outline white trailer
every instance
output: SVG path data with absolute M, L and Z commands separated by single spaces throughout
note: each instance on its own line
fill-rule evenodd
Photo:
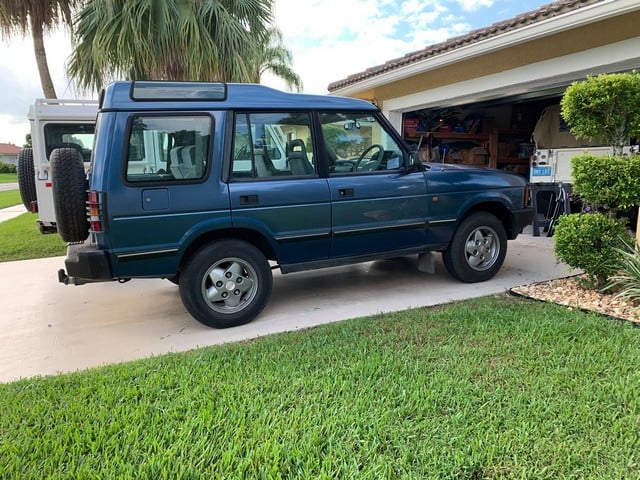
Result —
M 571 171 L 571 165 L 570 161 L 574 157 L 586 154 L 597 156 L 613 155 L 613 147 L 598 147 L 590 146 L 588 147 L 560 148 L 546 148 L 536 149 L 531 161 L 530 176 L 530 183 L 538 184 L 545 183 L 556 183 L 572 184 Z M 623 148 L 623 155 L 629 155 L 634 151 L 632 146 L 627 146 Z
M 31 131 L 32 149 L 22 149 L 18 164 L 20 188 L 23 202 L 28 209 L 39 214 L 37 223 L 41 233 L 51 233 L 56 231 L 56 222 L 54 210 L 49 156 L 54 149 L 65 147 L 77 148 L 81 152 L 87 171 L 91 157 L 98 106 L 98 101 L 86 100 L 48 99 L 38 99 L 29 107 L 28 116 Z

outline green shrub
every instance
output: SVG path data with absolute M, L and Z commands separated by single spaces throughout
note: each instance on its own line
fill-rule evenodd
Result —
M 579 138 L 602 140 L 603 144 L 614 146 L 617 154 L 621 154 L 622 148 L 629 138 L 640 134 L 640 73 L 634 71 L 629 73 L 605 74 L 587 77 L 584 81 L 575 82 L 566 89 L 561 102 L 561 112 L 564 119 L 569 125 L 573 134 Z
M 16 165 L 8 164 L 0 162 L 0 173 L 13 173 L 13 174 L 17 173 Z
M 628 208 L 632 206 L 640 204 L 640 159 L 640 155 L 633 155 L 629 157 L 611 156 L 595 156 L 588 154 L 571 158 L 573 186 L 573 191 L 589 203 L 598 206 L 605 206 L 613 210 Z
M 609 277 L 617 272 L 619 264 L 620 250 L 624 248 L 625 242 L 631 243 L 632 239 L 627 232 L 624 224 L 601 213 L 562 215 L 555 228 L 555 253 L 557 258 L 574 268 L 584 270 L 589 279 L 590 287 L 601 289 L 605 287 Z

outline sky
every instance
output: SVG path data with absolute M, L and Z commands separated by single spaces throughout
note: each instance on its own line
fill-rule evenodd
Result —
M 293 68 L 303 79 L 305 93 L 325 94 L 328 84 L 406 54 L 535 9 L 552 0 L 338 0 L 274 0 L 274 21 L 283 34 L 285 45 L 293 54 Z M 34 56 L 31 37 L 14 36 L 9 39 L 0 39 L 0 143 L 11 143 L 21 146 L 29 129 L 26 117 L 29 105 L 34 99 L 43 97 Z M 77 91 L 65 73 L 66 62 L 71 52 L 71 43 L 68 31 L 62 29 L 47 34 L 45 42 L 49 66 L 55 85 L 58 98 L 96 98 L 97 94 L 87 94 Z M 261 82 L 280 89 L 286 89 L 282 81 L 266 75 Z

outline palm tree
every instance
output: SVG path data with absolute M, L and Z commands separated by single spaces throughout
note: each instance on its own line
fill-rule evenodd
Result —
M 254 62 L 254 74 L 252 80 L 255 83 L 259 83 L 262 76 L 265 72 L 269 71 L 284 80 L 288 87 L 291 89 L 295 88 L 298 92 L 302 90 L 303 85 L 300 76 L 291 68 L 292 58 L 291 52 L 284 46 L 282 32 L 276 27 L 273 26 L 267 29 L 262 39 L 257 45 Z
M 57 98 L 54 86 L 49 71 L 44 43 L 44 32 L 61 23 L 72 26 L 72 12 L 82 0 L 1 0 L 0 5 L 0 35 L 5 39 L 17 34 L 25 35 L 30 31 L 33 39 L 35 55 L 43 91 L 45 98 Z
M 70 60 L 69 74 L 76 79 L 79 87 L 98 91 L 113 78 L 219 81 L 251 81 L 254 75 L 250 60 L 253 56 L 254 47 L 264 35 L 272 16 L 272 0 L 172 0 L 160 1 L 138 0 L 87 0 L 76 18 L 75 27 L 76 46 Z

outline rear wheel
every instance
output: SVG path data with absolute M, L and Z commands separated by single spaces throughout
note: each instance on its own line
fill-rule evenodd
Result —
M 214 328 L 228 328 L 248 323 L 260 313 L 265 306 L 271 293 L 272 283 L 271 269 L 264 255 L 254 246 L 246 242 L 235 240 L 222 240 L 207 245 L 198 250 L 188 262 L 180 275 L 179 287 L 182 300 L 189 313 L 201 323 Z
M 471 283 L 489 280 L 499 271 L 505 259 L 507 247 L 507 238 L 504 226 L 498 218 L 488 212 L 479 212 L 471 215 L 462 221 L 455 233 L 449 247 L 443 253 L 443 261 L 449 273 L 454 277 L 464 282 Z
M 58 232 L 64 241 L 72 243 L 84 241 L 88 237 L 89 227 L 86 210 L 87 192 L 86 178 L 82 156 L 76 148 L 60 148 L 53 151 L 50 156 L 51 174 L 55 216 Z
M 17 170 L 19 190 L 22 201 L 27 211 L 32 212 L 32 203 L 37 200 L 33 154 L 33 150 L 30 148 L 25 148 L 20 151 L 18 158 Z

